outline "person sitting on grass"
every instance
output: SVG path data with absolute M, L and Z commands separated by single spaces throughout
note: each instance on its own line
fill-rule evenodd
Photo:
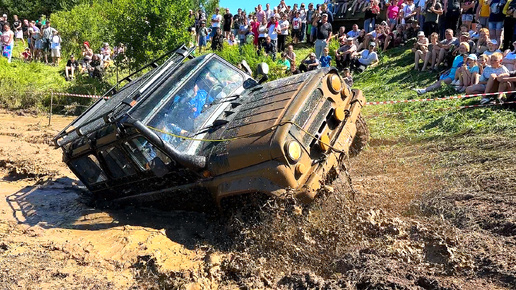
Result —
M 453 61 L 452 68 L 447 72 L 441 75 L 438 81 L 424 89 L 414 89 L 419 94 L 423 94 L 435 90 L 439 89 L 444 84 L 451 84 L 455 77 L 456 72 L 462 65 L 464 61 L 466 55 L 469 51 L 469 44 L 464 42 L 459 45 L 459 55 L 455 57 Z
M 277 63 L 284 69 L 286 73 L 289 73 L 290 71 L 290 63 L 288 59 L 287 58 L 287 54 L 284 52 L 281 53 L 281 58 L 279 59 Z
M 32 55 L 30 51 L 30 48 L 26 47 L 24 51 L 20 54 L 22 59 L 26 62 L 30 62 L 32 59 Z
M 73 54 L 72 54 L 67 62 L 65 69 L 65 74 L 66 80 L 73 80 L 74 78 L 75 73 L 77 70 L 79 66 L 79 64 L 77 60 L 75 58 Z
M 323 54 L 319 60 L 321 68 L 322 67 L 330 67 L 331 61 L 331 56 L 329 56 L 329 48 L 327 47 L 326 46 L 323 50 Z
M 378 57 L 376 51 L 375 53 L 376 44 L 373 40 L 369 44 L 368 49 L 365 49 L 355 54 L 355 58 L 351 63 L 351 70 L 354 71 L 359 72 L 363 72 L 367 67 L 368 66 L 377 62 L 378 62 Z
M 497 80 L 499 84 L 498 88 L 498 92 L 504 92 L 511 91 L 515 90 L 516 84 L 516 70 L 512 70 L 512 71 L 505 73 L 503 73 L 497 76 Z M 503 103 L 505 96 L 504 98 L 503 94 L 498 94 L 498 99 L 500 103 Z
M 490 56 L 490 66 L 486 66 L 483 71 L 479 79 L 479 83 L 466 88 L 466 94 L 491 93 L 498 92 L 499 86 L 498 76 L 509 72 L 506 67 L 501 64 L 503 56 L 501 53 L 497 52 Z M 492 98 L 486 97 L 481 100 L 481 104 L 485 104 L 491 101 Z
M 497 52 L 500 53 L 501 53 L 501 49 L 500 51 L 498 43 L 496 40 L 492 39 L 488 41 L 488 48 L 483 54 L 490 56 Z
M 343 71 L 343 79 L 346 84 L 351 88 L 353 84 L 353 78 L 352 76 L 349 68 L 344 68 Z
M 477 56 L 474 54 L 470 54 L 467 58 L 465 62 L 462 67 L 457 70 L 458 77 L 460 86 L 456 89 L 460 92 L 464 92 L 467 87 L 478 83 L 479 79 L 480 71 L 479 67 L 477 63 Z
M 445 39 L 438 43 L 437 45 L 433 46 L 432 55 L 431 53 L 432 59 L 431 66 L 433 70 L 437 71 L 440 64 L 445 60 L 447 55 L 451 53 L 459 44 L 459 40 L 453 36 L 453 30 L 448 28 L 445 32 Z
M 513 44 L 513 50 L 511 50 L 507 49 L 504 54 L 504 57 L 502 61 L 502 64 L 507 67 L 508 70 L 511 71 L 515 70 L 516 66 L 516 41 L 515 41 L 511 44 Z
M 424 61 L 428 52 L 429 40 L 425 36 L 423 31 L 419 31 L 418 34 L 417 40 L 412 49 L 412 50 L 415 54 L 415 61 L 414 70 L 420 71 L 419 70 L 419 61 L 422 60 Z
M 425 55 L 425 57 L 423 61 L 423 66 L 421 70 L 422 71 L 426 71 L 428 65 L 431 65 L 431 56 L 434 46 L 436 46 L 438 43 L 438 34 L 435 32 L 433 32 L 430 36 L 430 41 L 428 47 L 428 51 Z
M 352 57 L 352 55 L 356 52 L 357 48 L 352 38 L 347 38 L 344 45 L 340 46 L 340 48 L 339 49 L 335 51 L 337 68 L 341 69 L 344 68 L 349 68 Z
M 311 71 L 317 69 L 319 66 L 319 60 L 317 60 L 316 55 L 316 54 L 312 52 L 312 53 L 309 54 L 309 58 L 304 61 L 303 63 L 306 68 L 306 71 Z

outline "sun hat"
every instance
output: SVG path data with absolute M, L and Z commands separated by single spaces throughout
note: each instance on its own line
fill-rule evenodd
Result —
M 423 36 L 424 38 L 425 35 L 423 31 L 419 31 L 417 35 L 418 37 Z

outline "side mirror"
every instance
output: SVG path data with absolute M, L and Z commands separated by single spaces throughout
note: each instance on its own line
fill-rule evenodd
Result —
M 269 71 L 269 67 L 267 63 L 263 62 L 259 64 L 258 63 L 257 70 L 257 74 L 260 75 L 268 75 Z

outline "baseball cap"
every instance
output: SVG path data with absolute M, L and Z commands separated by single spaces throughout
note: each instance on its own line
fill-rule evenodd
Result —
M 493 39 L 492 40 L 491 38 L 490 43 L 497 45 L 498 44 L 497 40 Z
M 470 35 L 469 32 L 462 32 L 461 35 L 462 36 L 468 37 L 469 39 Z
M 322 13 L 321 16 L 323 17 L 327 16 L 325 17 L 328 17 L 328 14 L 326 13 Z
M 370 42 L 370 44 L 368 45 L 375 47 L 376 45 L 376 43 L 374 42 Z
M 478 59 L 476 55 L 474 54 L 469 54 L 467 57 L 467 59 L 471 59 L 477 61 Z

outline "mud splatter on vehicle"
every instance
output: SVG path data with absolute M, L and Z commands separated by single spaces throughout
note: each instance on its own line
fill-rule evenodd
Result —
M 94 200 L 123 202 L 138 200 L 149 200 L 167 196 L 170 204 L 183 208 L 190 208 L 201 201 L 213 200 L 219 205 L 228 197 L 257 192 L 280 197 L 290 188 L 295 196 L 307 202 L 312 200 L 328 174 L 339 170 L 343 161 L 347 157 L 357 132 L 357 121 L 365 132 L 365 123 L 359 116 L 365 100 L 360 90 L 351 90 L 343 81 L 336 70 L 331 68 L 317 70 L 265 83 L 259 82 L 213 53 L 195 58 L 191 56 L 192 50 L 182 47 L 172 53 L 171 57 L 162 64 L 136 80 L 132 81 L 107 100 L 102 98 L 55 137 L 56 145 L 62 148 L 65 162 L 88 188 Z M 359 149 L 364 146 L 362 137 L 354 145 Z M 259 69 L 266 75 L 264 66 Z

